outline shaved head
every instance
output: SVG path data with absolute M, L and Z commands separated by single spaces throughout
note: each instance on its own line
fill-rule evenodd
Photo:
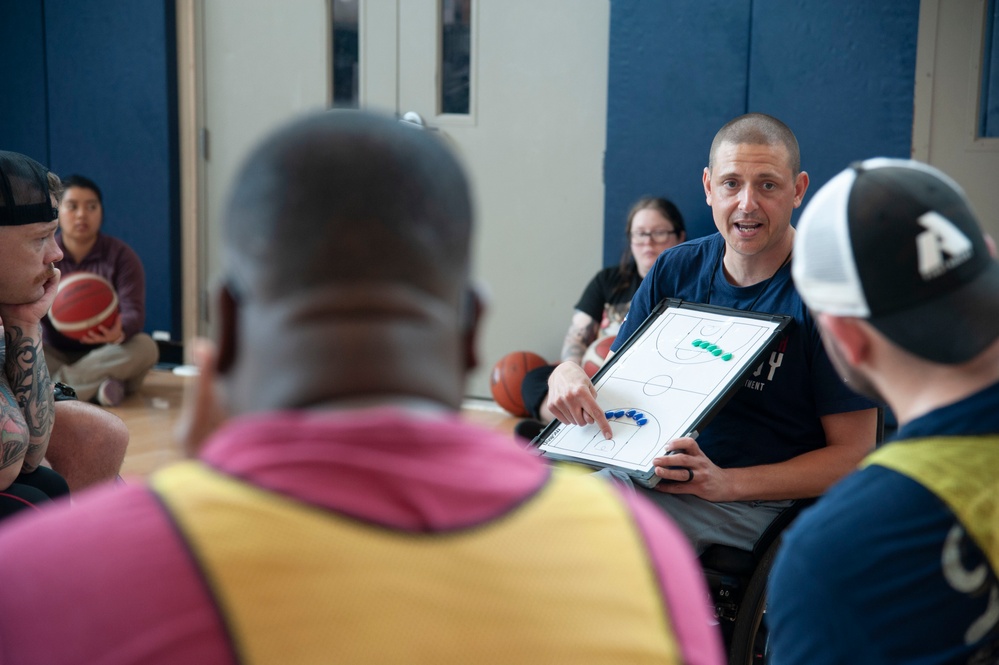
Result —
M 233 413 L 328 404 L 347 399 L 420 399 L 456 408 L 461 402 L 465 372 L 475 365 L 474 340 L 479 304 L 469 291 L 469 254 L 472 214 L 469 184 L 455 155 L 435 134 L 389 117 L 360 111 L 338 110 L 311 115 L 278 130 L 251 153 L 236 178 L 223 223 L 223 279 L 219 293 L 219 373 L 227 385 L 227 400 Z
M 240 296 L 268 300 L 295 292 L 368 280 L 403 282 L 449 301 L 460 296 L 466 284 L 472 213 L 468 184 L 456 158 L 437 136 L 386 117 L 346 110 L 322 113 L 294 123 L 266 140 L 249 158 L 236 179 L 223 230 L 227 277 L 234 280 Z
M 723 143 L 773 146 L 782 145 L 786 149 L 792 175 L 796 177 L 800 170 L 800 153 L 798 143 L 793 133 L 788 126 L 776 118 L 762 113 L 750 113 L 731 120 L 719 130 L 713 140 L 710 148 L 708 169 L 712 168 L 717 150 Z

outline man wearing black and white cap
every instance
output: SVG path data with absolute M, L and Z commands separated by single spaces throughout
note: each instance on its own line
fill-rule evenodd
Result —
M 772 575 L 768 617 L 772 627 L 773 663 L 999 663 L 999 344 L 999 266 L 961 188 L 942 172 L 911 160 L 873 159 L 849 167 L 820 190 L 802 214 L 795 243 L 794 281 L 804 301 L 817 316 L 829 354 L 854 388 L 885 399 L 901 424 L 895 441 L 872 453 L 856 472 L 839 483 L 789 530 Z
M 122 463 L 128 441 L 128 430 L 118 416 L 72 399 L 61 389 L 53 404 L 53 385 L 44 361 L 39 320 L 49 309 L 60 275 L 54 264 L 63 254 L 53 236 L 58 226 L 56 203 L 61 185 L 59 179 L 38 162 L 18 153 L 0 150 L 0 323 L 6 340 L 0 351 L 4 369 L 0 382 L 0 487 L 0 517 L 32 506 L 51 497 L 64 494 L 67 486 L 74 491 L 115 478 Z M 44 456 L 56 474 L 40 464 Z

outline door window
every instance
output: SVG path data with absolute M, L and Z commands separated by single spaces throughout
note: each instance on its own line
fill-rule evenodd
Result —
M 440 4 L 440 24 L 441 52 L 439 78 L 441 82 L 439 107 L 442 114 L 470 114 L 471 31 L 472 0 L 443 0 Z

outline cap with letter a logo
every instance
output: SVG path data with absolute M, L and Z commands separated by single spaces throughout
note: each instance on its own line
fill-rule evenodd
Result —
M 951 178 L 933 167 L 911 160 L 876 158 L 857 163 L 837 175 L 818 191 L 806 207 L 797 226 L 792 273 L 796 287 L 810 310 L 841 316 L 865 318 L 884 335 L 909 352 L 936 363 L 957 364 L 972 359 L 999 337 L 999 265 L 962 189 Z

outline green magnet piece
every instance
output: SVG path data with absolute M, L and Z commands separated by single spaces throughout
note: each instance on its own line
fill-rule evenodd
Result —
M 713 352 L 718 349 L 717 345 L 712 344 L 707 347 L 706 347 L 708 351 Z
M 722 355 L 723 352 L 722 349 L 716 348 L 711 352 L 715 357 Z
M 730 361 L 733 357 L 732 353 L 725 353 L 725 354 L 721 356 L 722 360 L 725 361 Z
M 695 339 L 692 343 L 693 346 L 698 347 L 700 346 L 702 340 L 698 339 Z

